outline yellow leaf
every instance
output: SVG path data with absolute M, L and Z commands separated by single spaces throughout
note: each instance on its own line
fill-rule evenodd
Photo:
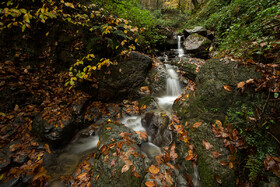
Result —
M 49 32 L 47 32 L 46 35 L 47 37 L 49 34 Z
M 65 6 L 73 8 L 75 8 L 73 4 L 68 2 L 64 3 L 65 5 Z

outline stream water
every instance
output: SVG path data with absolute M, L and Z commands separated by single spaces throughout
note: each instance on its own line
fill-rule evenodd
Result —
M 55 176 L 66 175 L 70 175 L 75 169 L 78 164 L 84 156 L 96 149 L 99 139 L 98 135 L 82 138 L 78 138 L 73 142 L 67 146 L 57 158 L 57 164 L 54 169 Z M 164 112 L 168 115 L 172 113 L 172 106 L 177 97 L 182 93 L 182 89 L 180 83 L 178 73 L 176 72 L 174 67 L 166 63 L 165 66 L 167 76 L 166 79 L 166 90 L 161 97 L 156 98 L 157 104 L 157 111 Z M 138 116 L 127 116 L 120 120 L 121 123 L 135 131 L 147 131 L 142 125 L 142 116 Z M 148 137 L 148 142 L 143 142 L 141 145 L 141 151 L 145 153 L 149 158 L 153 158 L 162 152 L 161 148 L 151 142 L 151 136 Z M 184 52 L 181 46 L 181 36 L 178 36 L 178 57 L 184 57 Z M 194 184 L 196 187 L 200 185 L 198 185 L 198 175 L 197 168 L 195 168 L 194 173 L 195 178 L 194 180 Z M 165 57 L 165 62 L 168 62 L 168 57 Z

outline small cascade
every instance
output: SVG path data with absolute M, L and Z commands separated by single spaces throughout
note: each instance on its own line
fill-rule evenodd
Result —
M 167 71 L 168 75 L 167 80 L 167 88 L 166 93 L 167 91 L 167 96 L 174 96 L 178 97 L 182 92 L 182 90 L 180 86 L 179 79 L 178 75 L 172 67 L 171 65 L 167 64 L 165 64 Z
M 183 57 L 184 55 L 184 50 L 181 45 L 181 40 L 182 36 L 177 36 L 178 40 L 178 57 Z
M 182 92 L 182 90 L 180 84 L 178 75 L 171 65 L 167 64 L 165 64 L 168 75 L 167 79 L 166 80 L 166 96 L 162 97 L 159 97 L 158 100 L 159 108 L 162 109 L 166 110 L 170 110 L 173 104 L 173 103 L 176 99 Z
M 141 117 L 139 116 L 129 116 L 124 118 L 121 120 L 121 124 L 122 123 L 126 126 L 134 130 L 135 131 L 145 131 L 144 127 L 142 125 L 141 121 Z

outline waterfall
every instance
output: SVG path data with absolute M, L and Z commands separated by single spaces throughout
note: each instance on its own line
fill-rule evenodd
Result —
M 180 84 L 178 75 L 171 65 L 167 64 L 165 64 L 167 73 L 166 84 L 166 96 L 158 98 L 158 104 L 160 109 L 167 110 L 171 110 L 172 108 L 172 106 L 177 97 L 182 93 L 182 90 Z
M 181 45 L 181 40 L 182 36 L 177 36 L 178 40 L 178 55 L 179 57 L 183 57 L 184 55 L 184 51 Z
M 166 89 L 167 95 L 168 96 L 174 96 L 178 97 L 181 94 L 182 90 L 180 86 L 178 74 L 175 71 L 169 64 L 165 64 L 168 75 L 166 82 L 167 86 L 167 91 Z

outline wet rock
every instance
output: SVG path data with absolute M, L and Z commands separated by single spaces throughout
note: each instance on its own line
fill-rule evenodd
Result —
M 55 148 L 59 148 L 64 146 L 72 139 L 75 134 L 81 127 L 81 123 L 83 122 L 81 114 L 83 114 L 84 106 L 88 98 L 81 98 L 77 100 L 65 110 L 66 112 L 56 116 L 46 113 L 49 111 L 43 111 L 41 114 L 37 115 L 33 121 L 32 128 L 33 133 L 39 138 L 43 141 L 47 142 L 51 147 Z M 51 119 L 56 118 L 56 121 Z
M 108 68 L 103 71 L 96 74 L 96 76 L 98 83 L 97 98 L 100 100 L 107 101 L 112 100 L 116 101 L 131 97 L 137 97 L 137 93 L 136 89 L 140 87 L 144 82 L 146 78 L 149 69 L 151 68 L 153 61 L 150 57 L 137 52 L 131 52 L 128 57 L 120 57 L 117 61 L 118 65 L 108 67 Z M 102 72 L 110 70 L 110 74 L 106 75 Z
M 148 182 L 152 182 L 157 186 L 164 186 L 168 187 L 175 186 L 180 186 L 180 187 L 184 186 L 188 186 L 188 183 L 184 180 L 179 180 L 183 178 L 179 175 L 179 174 L 178 170 L 175 168 L 170 168 L 171 163 L 167 163 L 170 165 L 167 165 L 163 163 L 159 164 L 161 165 L 155 165 L 155 167 L 160 171 L 156 174 L 153 174 L 149 172 L 146 174 L 142 182 L 142 185 L 140 186 L 147 186 L 144 184 Z
M 186 39 L 189 35 L 194 34 L 196 34 L 194 33 L 201 35 L 205 37 L 207 37 L 207 30 L 201 26 L 198 26 L 192 29 L 185 29 L 184 28 L 183 33 Z
M 141 121 L 144 128 L 146 129 L 147 133 L 151 138 L 151 142 L 156 145 L 160 147 L 168 146 L 172 143 L 173 139 L 172 131 L 168 128 L 170 123 L 170 119 L 165 113 L 157 112 L 149 112 L 145 114 L 145 115 L 142 119 L 142 121 Z
M 183 44 L 185 49 L 186 53 L 190 53 L 191 54 L 195 57 L 202 58 L 208 58 L 208 48 L 210 47 L 211 43 L 211 41 L 207 38 L 196 33 L 194 34 L 192 34 L 187 37 Z
M 198 169 L 200 177 L 201 186 L 210 187 L 219 186 L 230 187 L 230 186 L 234 187 L 235 185 L 236 177 L 234 173 L 234 170 L 227 167 L 220 165 L 220 161 L 228 160 L 228 157 L 231 155 L 228 149 L 224 147 L 222 139 L 217 139 L 214 134 L 211 128 L 211 124 L 203 123 L 201 126 L 193 130 L 189 128 L 188 133 L 189 138 L 190 136 L 191 143 L 193 143 L 195 150 L 195 152 L 198 156 Z M 214 146 L 210 150 L 206 150 L 202 142 L 204 140 Z M 215 159 L 210 151 L 218 151 L 222 155 Z M 222 179 L 222 185 L 218 184 L 214 176 L 217 175 Z M 197 120 L 192 120 L 195 121 Z
M 119 187 L 126 186 L 140 186 L 141 182 L 141 179 L 144 175 L 144 160 L 140 153 L 140 148 L 136 145 L 141 143 L 138 135 L 130 129 L 120 124 L 108 123 L 101 128 L 99 133 L 100 139 L 100 143 L 98 147 L 99 150 L 97 154 L 99 156 L 94 160 L 92 172 L 92 186 L 115 186 Z
M 240 90 L 236 87 L 239 82 L 245 81 L 249 79 L 257 79 L 262 75 L 256 72 L 255 72 L 254 68 L 251 68 L 243 66 L 238 66 L 238 62 L 218 60 L 210 60 L 202 66 L 197 76 L 196 81 L 197 87 L 195 92 L 190 93 L 189 102 L 180 100 L 173 105 L 173 109 L 182 115 L 186 119 L 197 118 L 210 122 L 217 119 L 224 120 L 226 115 L 228 114 L 229 110 L 237 110 L 241 111 L 241 106 L 247 106 L 247 108 L 253 107 L 257 104 L 260 104 L 265 101 L 260 94 L 252 93 L 249 88 L 242 94 Z M 228 91 L 224 89 L 225 85 L 229 85 L 232 91 Z M 185 109 L 187 111 L 183 114 Z
M 154 97 L 162 96 L 166 91 L 166 82 L 167 72 L 165 66 L 164 68 L 164 64 L 159 63 L 155 68 L 154 66 L 148 74 L 146 81 L 145 80 L 146 85 L 148 85 L 150 92 L 151 96 Z

